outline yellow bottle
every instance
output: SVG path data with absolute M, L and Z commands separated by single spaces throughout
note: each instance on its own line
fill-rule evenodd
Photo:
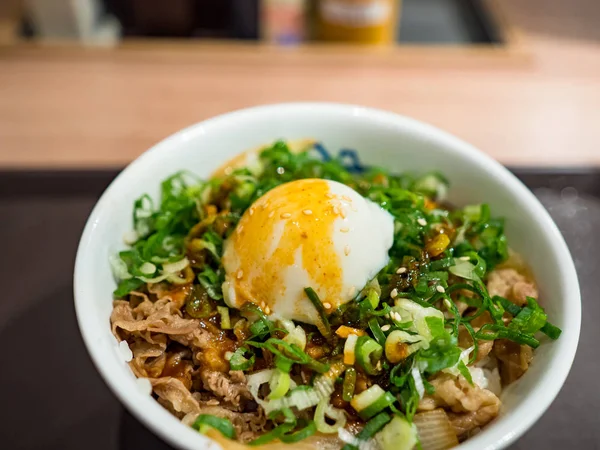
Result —
M 317 0 L 316 9 L 316 35 L 319 40 L 371 44 L 392 44 L 396 38 L 398 18 L 401 0 Z

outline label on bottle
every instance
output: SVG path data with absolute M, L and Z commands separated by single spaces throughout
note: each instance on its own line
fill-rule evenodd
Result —
M 324 0 L 320 2 L 320 11 L 324 20 L 332 24 L 357 27 L 379 25 L 386 21 L 391 13 L 391 9 L 389 0 Z

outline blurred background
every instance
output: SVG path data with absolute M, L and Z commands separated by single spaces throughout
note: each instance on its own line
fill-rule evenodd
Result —
M 600 164 L 600 154 L 597 150 L 600 93 L 600 7 L 596 0 L 87 0 L 0 0 L 0 168 L 121 167 L 157 141 L 183 127 L 219 113 L 263 103 L 310 100 L 356 103 L 390 110 L 432 123 L 470 142 L 505 164 L 557 166 Z
M 595 345 L 600 339 L 600 306 L 596 297 L 600 242 L 596 229 L 600 215 L 600 2 L 593 0 L 0 0 L 0 235 L 4 244 L 0 267 L 0 341 L 4 346 L 0 383 L 3 387 L 0 447 L 10 449 L 169 449 L 119 406 L 93 368 L 79 336 L 72 304 L 72 271 L 77 242 L 89 212 L 107 184 L 134 158 L 163 138 L 188 125 L 239 108 L 284 101 L 329 101 L 359 104 L 393 111 L 433 124 L 469 142 L 513 170 L 542 201 L 564 234 L 578 269 L 583 297 L 583 327 L 578 355 L 564 389 L 541 420 L 512 449 L 559 448 L 600 449 L 600 429 L 595 411 L 600 407 L 600 394 L 594 379 L 600 368 Z

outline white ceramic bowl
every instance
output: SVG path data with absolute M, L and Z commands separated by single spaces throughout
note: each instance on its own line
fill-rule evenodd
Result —
M 560 233 L 546 211 L 529 190 L 502 166 L 470 145 L 433 127 L 399 115 L 356 106 L 314 103 L 298 103 L 256 107 L 227 114 L 191 126 L 162 141 L 135 160 L 113 181 L 96 205 L 85 227 L 78 250 L 74 278 L 75 303 L 78 321 L 85 343 L 97 368 L 111 389 L 131 412 L 153 431 L 175 447 L 186 449 L 208 448 L 212 441 L 182 424 L 136 385 L 134 376 L 118 351 L 117 341 L 110 332 L 109 316 L 112 308 L 112 292 L 115 287 L 108 260 L 110 254 L 123 247 L 122 236 L 132 227 L 131 214 L 134 199 L 147 192 L 157 197 L 160 181 L 175 171 L 187 169 L 204 176 L 240 152 L 279 139 L 317 138 L 331 151 L 347 148 L 356 149 L 364 163 L 386 167 L 394 171 L 442 171 L 451 182 L 450 201 L 457 205 L 486 202 L 491 205 L 493 214 L 506 217 L 506 231 L 511 247 L 524 256 L 531 266 L 540 287 L 541 301 L 553 323 L 564 329 L 558 342 L 542 344 L 536 351 L 533 363 L 526 374 L 503 393 L 501 415 L 482 432 L 459 446 L 464 450 L 500 449 L 506 446 L 526 431 L 547 409 L 565 381 L 575 355 L 580 329 L 581 303 L 577 276 L 571 256 Z

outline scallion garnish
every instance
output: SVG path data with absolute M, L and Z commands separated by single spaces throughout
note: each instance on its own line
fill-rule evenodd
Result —
M 283 434 L 280 438 L 281 441 L 285 443 L 293 443 L 298 442 L 307 438 L 315 434 L 316 430 L 316 426 L 314 421 L 301 419 L 298 421 L 298 425 L 302 427 L 303 425 L 303 428 L 288 434 Z
M 255 355 L 247 349 L 243 347 L 240 347 L 233 353 L 229 361 L 230 366 L 230 370 L 242 370 L 242 371 L 250 369 L 254 365 L 255 361 Z M 250 354 L 250 358 L 246 358 L 246 354 Z
M 369 320 L 368 324 L 373 336 L 380 345 L 384 345 L 386 340 L 386 337 L 380 326 L 377 318 L 375 317 L 374 317 Z
M 218 431 L 225 437 L 229 439 L 235 439 L 235 430 L 231 422 L 227 419 L 208 414 L 200 414 L 193 423 L 192 427 L 204 434 L 210 429 L 214 429 Z
M 281 361 L 287 361 L 293 364 L 299 364 L 304 365 L 319 373 L 324 373 L 329 370 L 330 364 L 322 363 L 312 358 L 297 346 L 276 338 L 270 338 L 262 343 L 250 341 L 245 342 L 248 345 L 258 348 L 266 349 L 281 359 Z
M 374 375 L 380 370 L 380 365 L 378 368 L 378 364 L 383 352 L 383 347 L 370 337 L 362 336 L 357 339 L 355 350 L 357 362 L 367 374 Z
M 351 401 L 354 395 L 356 383 L 357 375 L 356 371 L 352 366 L 346 369 L 344 376 L 342 392 L 342 396 L 343 400 L 347 402 Z
M 326 337 L 330 336 L 331 332 L 330 324 L 323 304 L 315 291 L 310 287 L 306 287 L 304 290 L 307 296 L 317 311 L 320 319 L 321 327 L 319 327 L 319 331 Z

